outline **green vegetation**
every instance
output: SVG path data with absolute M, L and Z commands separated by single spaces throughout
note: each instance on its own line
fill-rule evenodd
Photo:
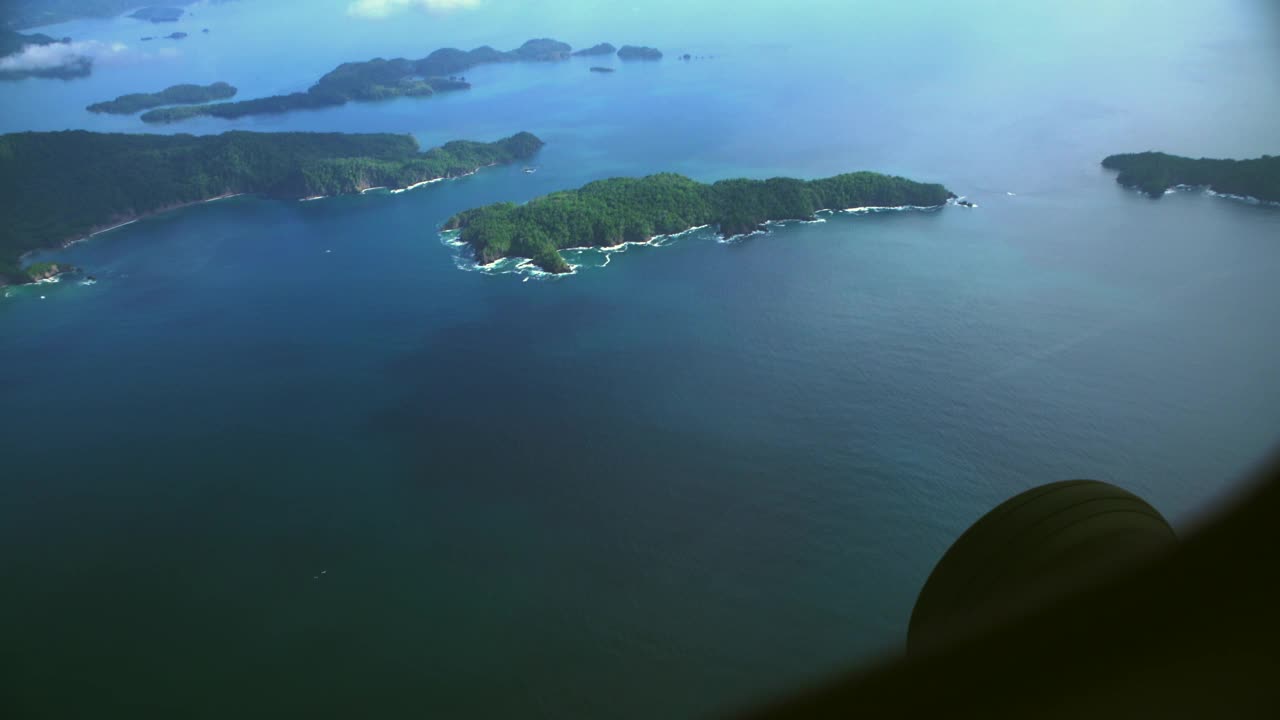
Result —
M 590 72 L 599 73 L 611 73 L 616 72 L 614 68 L 594 66 L 590 68 Z
M 656 235 L 671 234 L 704 225 L 715 225 L 726 237 L 752 232 L 768 221 L 811 219 L 818 210 L 873 206 L 937 206 L 954 197 L 945 187 L 867 171 L 808 181 L 780 177 L 763 181 L 740 179 L 703 184 L 676 174 L 660 174 L 638 179 L 617 178 L 593 182 L 577 190 L 557 192 L 521 205 L 501 203 L 458 213 L 445 224 L 444 230 L 461 230 L 460 240 L 468 244 L 483 265 L 508 257 L 525 257 L 549 273 L 569 272 L 569 267 L 558 250 L 571 247 L 610 247 L 626 242 L 646 242 Z
M 119 96 L 113 101 L 101 102 L 90 105 L 85 109 L 96 113 L 131 114 L 163 105 L 195 104 L 233 97 L 238 89 L 224 82 L 216 82 L 207 86 L 191 84 L 180 84 L 171 86 L 157 93 L 138 93 Z
M 488 165 L 528 159 L 543 145 L 541 140 L 526 132 L 492 143 L 454 141 L 424 153 L 409 135 L 378 134 L 229 132 L 218 136 L 104 134 L 81 131 L 0 134 L 0 265 L 0 284 L 26 281 L 28 276 L 20 267 L 20 256 L 27 251 L 54 246 L 103 228 L 185 204 L 236 193 L 253 193 L 284 199 L 357 192 L 374 186 L 403 187 L 426 180 L 459 176 Z
M 664 55 L 658 50 L 650 47 L 634 46 L 627 45 L 618 50 L 617 54 L 620 59 L 627 60 L 660 60 Z
M 153 110 L 143 114 L 140 119 L 149 123 L 171 123 L 198 116 L 209 116 L 232 119 L 244 116 L 337 106 L 354 101 L 375 101 L 404 96 L 423 97 L 439 92 L 471 88 L 460 74 L 473 67 L 489 63 L 563 60 L 570 56 L 571 46 L 549 39 L 534 39 L 511 51 L 502 52 L 486 45 L 467 52 L 452 48 L 439 49 L 419 60 L 376 58 L 368 61 L 344 63 L 325 75 L 305 92 L 235 102 Z
M 36 282 L 55 277 L 63 273 L 72 272 L 76 269 L 72 266 L 49 262 L 42 262 L 32 264 L 23 269 L 21 279 L 25 282 Z
M 1195 159 L 1154 152 L 1113 155 L 1102 160 L 1103 167 L 1119 171 L 1117 182 L 1127 187 L 1135 188 L 1152 197 L 1159 197 L 1168 189 L 1180 185 L 1208 187 L 1215 192 L 1255 198 L 1263 201 L 1280 202 L 1280 157 L 1267 155 L 1260 158 L 1247 160 L 1211 159 Z

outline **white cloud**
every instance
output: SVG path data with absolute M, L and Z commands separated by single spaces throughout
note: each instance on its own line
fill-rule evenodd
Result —
M 347 11 L 349 15 L 366 18 L 380 19 L 413 8 L 435 13 L 445 13 L 458 10 L 473 9 L 481 5 L 481 0 L 356 0 L 348 6 Z
M 26 45 L 20 52 L 0 58 L 0 72 L 17 73 L 45 71 L 89 62 L 99 54 L 112 51 L 112 47 L 96 41 L 68 43 L 55 43 L 47 45 Z
M 125 64 L 157 58 L 173 58 L 180 55 L 178 48 L 164 48 L 154 55 L 131 50 L 127 45 L 118 42 L 108 43 L 90 40 L 67 43 L 55 43 L 47 45 L 26 45 L 21 52 L 0 58 L 0 75 L 50 74 L 55 71 L 77 69 L 87 74 L 88 69 L 96 62 L 111 64 Z

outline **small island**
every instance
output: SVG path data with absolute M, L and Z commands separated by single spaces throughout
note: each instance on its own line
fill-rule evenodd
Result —
M 590 67 L 590 72 L 597 73 L 614 73 L 615 69 L 613 68 L 597 66 Z
M 583 49 L 572 53 L 573 56 L 588 56 L 611 55 L 615 53 L 617 49 L 611 44 L 606 42 L 595 45 L 589 48 Z
M 649 47 L 625 45 L 617 51 L 617 56 L 623 60 L 658 60 L 662 59 L 663 55 L 659 50 Z
M 189 36 L 186 32 L 176 31 L 164 37 L 168 39 L 180 40 L 185 38 Z
M 1123 186 L 1136 189 L 1154 198 L 1162 196 L 1166 191 L 1179 186 L 1205 187 L 1216 193 L 1254 199 L 1266 202 L 1280 202 L 1280 156 L 1265 155 L 1257 159 L 1240 160 L 1181 157 L 1158 152 L 1112 155 L 1101 161 L 1104 168 L 1120 171 L 1115 180 Z
M 410 135 L 284 132 L 266 133 L 235 131 L 213 136 L 104 134 L 81 131 L 0 134 L 0 266 L 0 285 L 32 282 L 45 277 L 50 268 L 37 267 L 37 279 L 21 260 L 30 251 L 58 246 L 151 215 L 198 202 L 247 193 L 282 199 L 298 199 L 357 193 L 376 187 L 409 189 L 436 180 L 463 176 L 486 166 L 524 161 L 536 154 L 544 143 L 531 133 L 520 133 L 495 142 L 454 141 L 424 152 Z
M 579 189 L 554 193 L 523 204 L 499 203 L 458 213 L 445 223 L 443 231 L 460 230 L 459 240 L 469 246 L 482 266 L 510 257 L 525 258 L 548 273 L 566 273 L 572 270 L 559 251 L 576 247 L 614 247 L 626 243 L 644 243 L 656 236 L 673 234 L 704 226 L 715 226 L 722 236 L 742 235 L 760 230 L 767 221 L 812 220 L 819 211 L 871 207 L 932 207 L 942 205 L 955 196 L 942 185 L 921 183 L 898 177 L 868 172 L 859 172 L 810 181 L 778 177 L 765 181 L 741 179 L 704 184 L 670 172 L 641 178 L 617 178 L 593 182 Z
M 145 7 L 136 11 L 129 16 L 136 19 L 145 20 L 155 23 L 168 22 L 175 22 L 179 20 L 185 12 L 182 8 L 168 7 Z
M 88 111 L 96 113 L 123 114 L 132 114 L 164 105 L 189 105 L 203 103 L 230 98 L 236 94 L 237 89 L 226 82 L 216 82 L 206 86 L 191 84 L 180 84 L 171 86 L 157 93 L 138 93 L 123 95 L 111 101 L 100 102 L 87 106 Z

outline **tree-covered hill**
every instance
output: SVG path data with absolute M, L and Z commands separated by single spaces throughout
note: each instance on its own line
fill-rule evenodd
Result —
M 1119 171 L 1117 182 L 1127 187 L 1135 188 L 1152 197 L 1159 197 L 1168 189 L 1179 185 L 1204 186 L 1220 193 L 1250 197 L 1269 202 L 1280 202 L 1280 156 L 1265 155 L 1260 158 L 1245 160 L 1215 159 L 1195 159 L 1156 152 L 1112 155 L 1101 161 L 1104 168 Z
M 272 197 L 295 198 L 356 192 L 372 187 L 405 187 L 425 180 L 461 176 L 487 165 L 513 162 L 531 157 L 544 143 L 532 134 L 522 133 L 491 143 L 457 141 L 423 152 L 409 135 L 376 134 L 230 132 L 215 136 L 106 134 L 78 131 L 0 134 L 0 265 L 0 284 L 28 281 L 18 258 L 29 250 L 54 246 L 109 226 L 189 203 L 237 193 L 254 193 Z
M 818 210 L 860 207 L 937 206 L 954 197 L 945 187 L 867 171 L 810 181 L 776 177 L 765 181 L 740 179 L 703 184 L 670 172 L 641 178 L 616 178 L 594 182 L 575 190 L 554 193 L 521 205 L 500 203 L 459 213 L 446 223 L 444 230 L 461 230 L 459 238 L 473 249 L 479 262 L 487 264 L 506 257 L 527 257 L 547 272 L 562 273 L 570 269 L 558 250 L 573 247 L 610 247 L 626 242 L 644 242 L 657 235 L 672 234 L 703 225 L 715 225 L 723 236 L 752 232 L 768 221 L 812 218 Z

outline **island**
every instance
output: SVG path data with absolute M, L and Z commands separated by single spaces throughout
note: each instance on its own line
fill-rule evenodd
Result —
M 670 172 L 641 178 L 615 178 L 593 182 L 579 189 L 552 193 L 524 204 L 500 203 L 465 211 L 450 218 L 441 229 L 446 232 L 459 231 L 458 239 L 472 249 L 479 264 L 486 265 L 508 257 L 525 258 L 547 273 L 566 273 L 572 270 L 559 251 L 576 247 L 613 247 L 628 243 L 645 243 L 657 236 L 673 234 L 704 226 L 714 226 L 722 236 L 742 235 L 762 229 L 764 222 L 813 219 L 818 211 L 874 207 L 932 207 L 942 205 L 955 196 L 943 186 L 869 172 L 858 172 L 812 181 L 784 178 L 761 180 L 736 179 L 704 184 Z
M 168 7 L 144 7 L 132 13 L 129 17 L 137 19 L 146 20 L 154 23 L 167 22 L 175 22 L 179 20 L 185 12 L 182 8 Z
M 206 86 L 191 84 L 180 84 L 171 86 L 157 93 L 138 93 L 123 95 L 111 101 L 100 102 L 87 106 L 88 111 L 96 113 L 123 114 L 134 114 L 148 109 L 165 105 L 190 105 L 225 99 L 235 95 L 238 89 L 225 82 L 216 82 Z
M 614 73 L 615 69 L 613 68 L 597 66 L 594 66 L 589 69 L 590 72 L 599 73 Z
M 617 56 L 623 60 L 658 60 L 664 56 L 659 50 L 649 47 L 625 45 L 617 51 Z
M 1160 197 L 1168 190 L 1180 186 L 1205 187 L 1216 193 L 1254 199 L 1266 202 L 1280 202 L 1280 156 L 1265 155 L 1259 158 L 1242 160 L 1200 158 L 1196 159 L 1149 151 L 1141 153 L 1112 155 L 1101 161 L 1104 168 L 1119 171 L 1116 181 L 1123 186 L 1136 189 L 1152 197 Z
M 439 92 L 468 89 L 472 86 L 459 76 L 470 68 L 485 64 L 516 62 L 550 62 L 568 59 L 571 53 L 570 45 L 551 39 L 533 39 L 512 51 L 502 52 L 486 45 L 467 52 L 451 48 L 440 49 L 419 60 L 376 58 L 368 61 L 344 63 L 322 77 L 306 91 L 234 102 L 153 110 L 143 114 L 140 119 L 149 123 L 172 123 L 199 116 L 209 116 L 231 119 L 252 115 L 334 107 L 355 101 L 376 101 L 405 96 L 426 97 Z
M 588 56 L 611 55 L 615 53 L 617 49 L 611 44 L 606 42 L 595 45 L 589 48 L 583 49 L 572 53 L 573 56 Z
M 186 32 L 176 31 L 164 37 L 168 39 L 180 40 L 185 38 L 189 36 Z
M 470 174 L 485 166 L 518 162 L 533 157 L 544 143 L 526 131 L 495 142 L 453 141 L 424 153 L 410 135 L 379 134 L 230 132 L 211 136 L 110 134 L 83 131 L 29 132 L 0 135 L 0 265 L 0 285 L 33 281 L 21 257 L 32 250 L 51 248 L 151 215 L 198 202 L 246 193 L 281 199 L 299 199 L 358 192 L 377 187 L 406 189 L 442 179 Z

